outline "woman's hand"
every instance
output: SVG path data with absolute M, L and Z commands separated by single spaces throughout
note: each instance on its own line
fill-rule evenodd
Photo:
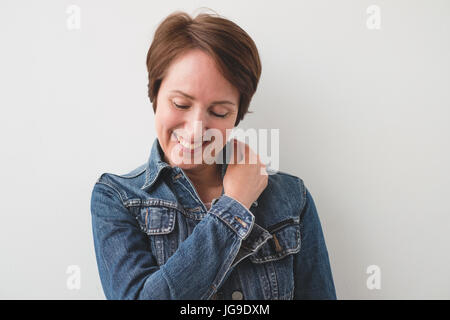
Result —
M 265 165 L 260 160 L 259 156 L 246 144 L 233 138 L 234 142 L 229 145 L 234 146 L 233 153 L 233 159 L 232 163 L 229 163 L 223 180 L 224 194 L 238 201 L 249 209 L 254 201 L 259 197 L 262 192 L 266 187 L 268 183 L 268 176 Z

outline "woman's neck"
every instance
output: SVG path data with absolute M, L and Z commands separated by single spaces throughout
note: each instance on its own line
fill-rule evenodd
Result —
M 186 174 L 193 183 L 197 186 L 216 187 L 222 184 L 221 174 L 220 170 L 220 166 L 216 164 L 211 165 L 203 165 L 193 169 L 184 170 Z
M 214 197 L 219 197 L 222 190 L 222 180 L 220 168 L 220 165 L 216 164 L 211 165 L 203 165 L 194 169 L 184 170 L 186 174 L 192 182 L 202 201 L 206 202 L 210 202 Z

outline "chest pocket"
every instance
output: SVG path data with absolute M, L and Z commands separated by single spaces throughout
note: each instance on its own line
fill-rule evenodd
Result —
M 294 290 L 294 254 L 300 252 L 301 242 L 299 219 L 287 219 L 266 228 L 270 232 L 272 236 L 261 248 L 250 257 L 253 272 L 258 275 L 263 299 L 276 299 L 287 300 L 292 299 Z
M 165 264 L 168 258 L 173 255 L 178 247 L 178 240 L 176 226 L 177 211 L 175 209 L 167 207 L 154 206 L 152 207 L 142 207 L 140 210 L 141 220 L 143 224 L 142 229 L 149 237 L 152 252 L 159 266 Z
M 279 260 L 291 254 L 299 252 L 301 247 L 300 226 L 297 220 L 291 218 L 266 228 L 271 234 L 272 238 L 267 241 L 256 253 L 249 257 L 253 263 L 261 263 Z

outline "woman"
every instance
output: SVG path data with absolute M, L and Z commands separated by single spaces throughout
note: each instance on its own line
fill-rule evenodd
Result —
M 201 14 L 194 19 L 182 12 L 175 12 L 165 19 L 157 29 L 147 57 L 149 77 L 149 96 L 155 112 L 156 136 L 148 162 L 125 175 L 103 174 L 94 186 L 91 202 L 92 222 L 96 256 L 103 289 L 108 299 L 335 299 L 336 295 L 326 247 L 320 223 L 312 197 L 300 178 L 281 172 L 269 175 L 258 157 L 247 145 L 228 138 L 228 132 L 244 118 L 262 72 L 257 48 L 247 33 L 234 23 L 217 15 Z M 205 132 L 215 129 L 214 139 L 207 139 Z M 209 161 L 202 155 L 209 146 L 211 151 Z M 223 164 L 218 159 L 226 160 Z

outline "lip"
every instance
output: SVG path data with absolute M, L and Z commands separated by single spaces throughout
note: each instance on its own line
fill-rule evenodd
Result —
M 199 146 L 197 148 L 193 149 L 188 148 L 181 144 L 176 134 L 174 133 L 173 133 L 176 139 L 177 146 L 178 145 L 179 145 L 184 153 L 192 153 L 190 154 L 197 152 L 203 148 L 211 142 L 212 142 L 211 140 L 207 141 L 209 140 L 202 141 L 204 142 Z
M 180 143 L 181 142 L 177 141 L 177 144 L 180 145 L 180 146 L 184 153 L 191 153 L 191 154 L 199 151 L 203 149 L 206 145 L 210 143 L 212 141 L 205 141 L 198 147 L 194 149 L 191 149 L 187 148 Z

